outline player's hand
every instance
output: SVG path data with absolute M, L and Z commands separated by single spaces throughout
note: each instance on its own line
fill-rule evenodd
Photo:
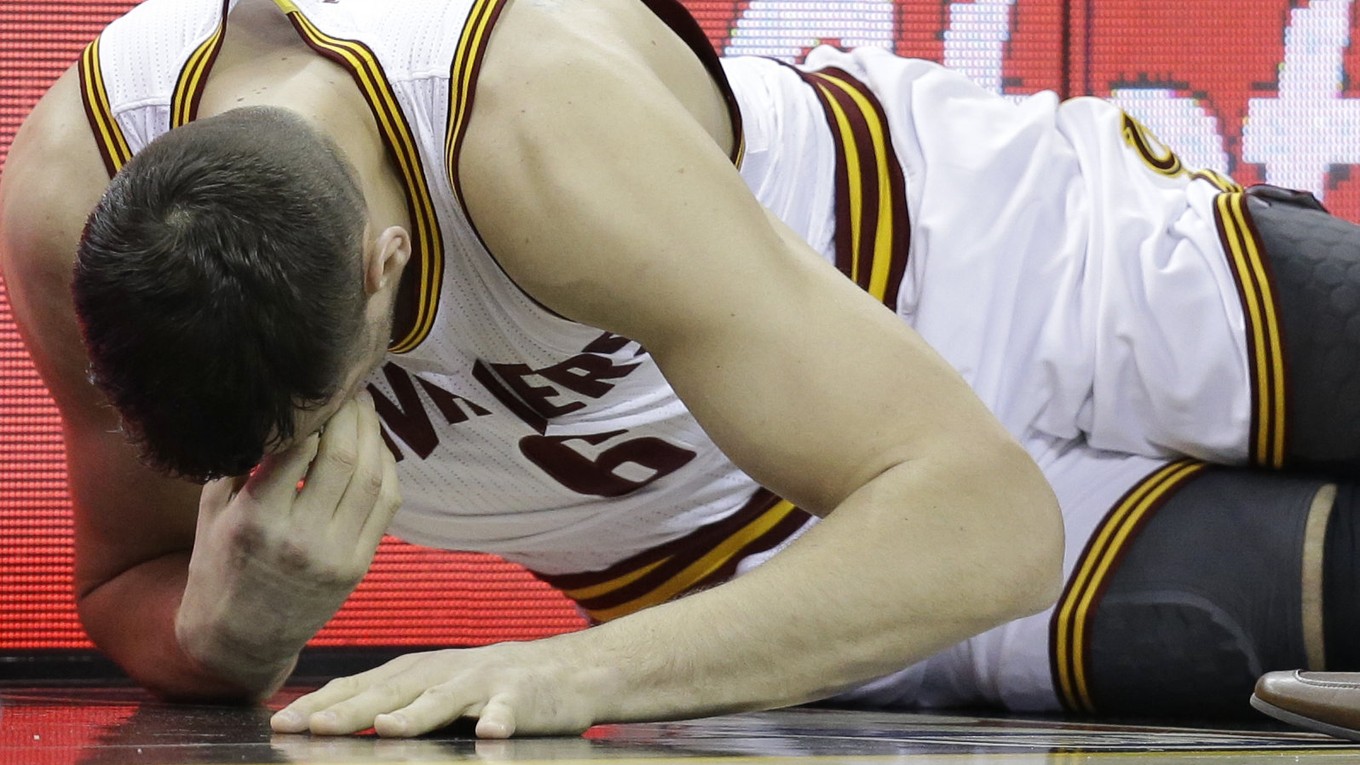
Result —
M 270 723 L 276 732 L 344 735 L 373 727 L 381 737 L 414 736 L 441 728 L 460 718 L 476 718 L 476 736 L 497 739 L 518 735 L 576 735 L 594 723 L 595 701 L 601 698 L 603 677 L 574 666 L 570 654 L 554 639 L 405 655 L 367 672 L 334 680 L 317 691 L 299 698 L 275 714 Z
M 370 397 L 365 393 L 339 407 L 320 435 L 310 435 L 280 453 L 267 457 L 250 476 L 212 482 L 203 489 L 186 590 L 176 618 L 176 635 L 187 652 L 205 665 L 255 687 L 280 681 L 304 644 L 334 613 L 363 576 L 400 501 L 393 457 L 385 446 Z

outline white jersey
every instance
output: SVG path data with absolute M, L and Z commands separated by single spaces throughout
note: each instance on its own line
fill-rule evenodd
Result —
M 407 186 L 415 249 L 398 305 L 391 360 L 369 380 L 385 435 L 397 458 L 404 503 L 390 530 L 407 540 L 435 547 L 494 553 L 527 566 L 576 598 L 593 618 L 604 620 L 725 578 L 786 544 L 811 517 L 763 490 L 722 455 L 667 385 L 649 354 L 635 342 L 560 318 L 541 307 L 512 283 L 481 244 L 459 201 L 455 171 L 485 41 L 504 2 L 407 0 L 398 13 L 384 0 L 275 0 L 307 45 L 349 70 L 368 101 Z M 156 137 L 195 118 L 195 109 L 224 35 L 224 17 L 237 3 L 214 0 L 149 0 L 107 28 L 82 59 L 87 110 L 111 172 Z M 718 77 L 720 66 L 698 27 L 677 3 L 656 2 L 657 14 L 678 24 Z
M 1237 189 L 1228 179 L 1188 170 L 1137 122 L 1108 101 L 1084 97 L 1061 102 L 1048 91 L 1013 103 L 932 62 L 903 59 L 876 48 L 844 52 L 825 47 L 813 50 L 803 70 L 846 75 L 864 84 L 880 100 L 905 187 L 910 243 L 904 278 L 884 300 L 950 361 L 1012 433 L 1023 440 L 1032 433 L 1066 439 L 1082 438 L 1098 448 L 1156 456 L 1193 455 L 1229 463 L 1247 460 L 1247 434 L 1252 422 L 1242 310 L 1214 212 L 1220 193 Z M 724 62 L 746 118 L 748 175 L 758 196 L 828 254 L 835 154 L 831 133 L 800 72 L 767 60 L 739 59 Z M 1164 333 L 1179 335 L 1175 343 L 1131 341 Z M 1222 324 L 1204 325 L 1205 314 L 1221 316 Z M 865 190 L 863 208 L 879 203 Z
M 1061 104 L 1049 93 L 1012 104 L 933 64 L 870 51 L 815 50 L 803 68 L 752 57 L 717 61 L 701 32 L 675 0 L 649 0 L 648 5 L 695 49 L 728 97 L 741 153 L 733 158 L 756 197 L 848 276 L 910 323 L 951 362 L 1045 470 L 1065 506 L 1069 572 L 1093 565 L 1083 546 L 1124 490 L 1173 455 L 1188 454 L 1230 462 L 1271 460 L 1270 368 L 1247 365 L 1272 353 L 1271 327 L 1248 326 L 1238 296 L 1251 254 L 1222 246 L 1238 229 L 1226 179 L 1187 171 L 1139 125 L 1110 104 L 1086 98 Z M 416 246 L 388 363 L 369 381 L 389 445 L 395 453 L 405 502 L 392 533 L 434 547 L 495 553 L 525 565 L 573 596 L 594 619 L 605 620 L 726 578 L 771 556 L 812 523 L 806 514 L 762 490 L 717 450 L 636 342 L 556 317 L 517 288 L 481 244 L 460 202 L 455 169 L 483 51 L 504 0 L 274 0 L 309 46 L 348 69 L 367 98 L 406 184 Z M 82 59 L 82 82 L 92 126 L 112 173 L 155 137 L 192 119 L 235 0 L 150 0 L 110 26 Z M 1058 704 L 1048 656 L 1050 613 L 986 633 L 869 690 L 874 703 L 993 701 L 1024 708 L 1050 708 Z M 1147 456 L 1123 458 L 1093 447 Z M 1177 324 L 1196 316 L 1194 333 Z

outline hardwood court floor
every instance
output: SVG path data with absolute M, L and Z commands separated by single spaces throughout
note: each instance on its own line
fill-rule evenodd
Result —
M 689 722 L 597 726 L 582 737 L 479 742 L 453 732 L 412 740 L 381 740 L 371 736 L 332 738 L 270 734 L 267 709 L 166 705 L 136 690 L 120 688 L 0 689 L 0 765 L 261 765 L 265 763 L 345 764 L 490 762 L 571 764 L 633 762 L 651 765 L 711 763 L 721 765 L 902 763 L 910 765 L 1075 765 L 1087 763 L 1234 765 L 1238 763 L 1360 763 L 1360 746 L 1317 734 L 1289 730 L 1266 720 L 1227 725 L 1179 726 L 1092 723 L 1051 719 L 939 714 L 882 713 L 808 709 L 738 715 Z

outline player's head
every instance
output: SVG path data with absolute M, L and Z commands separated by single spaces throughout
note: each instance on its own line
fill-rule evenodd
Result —
M 381 356 L 390 322 L 390 303 L 376 312 L 366 270 L 372 244 L 366 237 L 367 208 L 355 174 L 337 147 L 305 121 L 277 108 L 244 108 L 173 130 L 147 146 L 118 173 L 89 218 L 78 251 L 72 290 L 90 361 L 90 376 L 122 416 L 123 426 L 150 464 L 167 473 L 201 481 L 248 471 L 268 450 L 292 439 L 300 411 L 323 409 L 357 383 L 356 367 L 370 368 Z

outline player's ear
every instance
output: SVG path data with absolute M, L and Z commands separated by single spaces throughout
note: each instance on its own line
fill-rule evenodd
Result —
M 372 295 L 390 286 L 394 288 L 399 281 L 401 274 L 411 255 L 411 238 L 409 232 L 397 225 L 383 230 L 365 251 L 364 276 L 366 294 Z

